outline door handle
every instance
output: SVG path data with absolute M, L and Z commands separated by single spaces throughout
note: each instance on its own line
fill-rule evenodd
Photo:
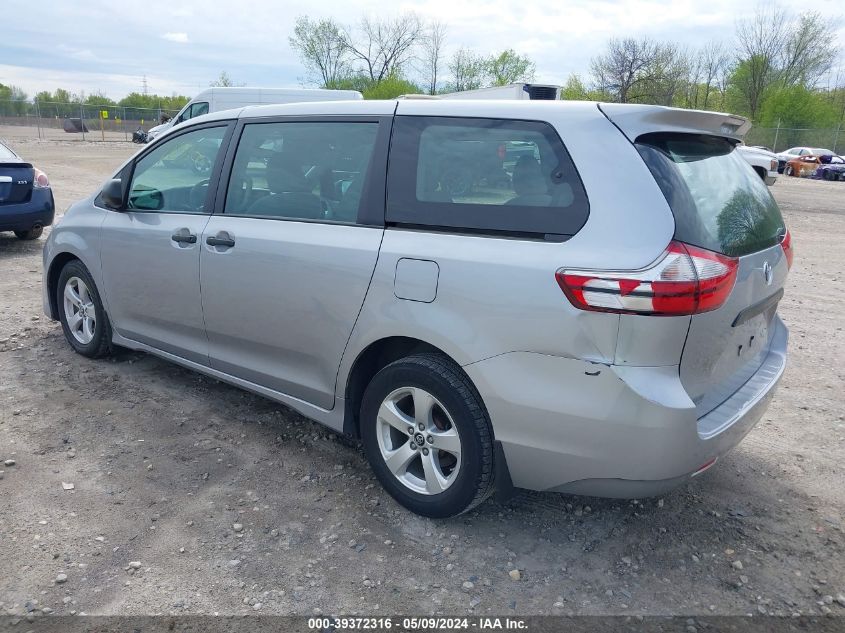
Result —
M 213 246 L 234 247 L 235 243 L 234 239 L 230 237 L 223 237 L 219 236 L 209 236 L 206 240 L 206 244 Z
M 179 243 L 193 244 L 197 242 L 197 236 L 193 234 L 181 234 L 177 233 L 172 235 L 171 238 L 172 241 Z

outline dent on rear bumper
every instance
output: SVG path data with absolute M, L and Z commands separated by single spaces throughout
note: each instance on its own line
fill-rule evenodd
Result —
M 600 365 L 580 360 L 523 352 L 509 353 L 469 365 L 464 368 L 479 390 L 489 411 L 496 439 L 501 442 L 513 484 L 517 487 L 615 497 L 638 497 L 661 493 L 682 483 L 704 463 L 729 451 L 749 432 L 764 413 L 785 365 L 786 329 L 778 319 L 779 335 L 773 339 L 772 350 L 760 371 L 726 403 L 701 420 L 696 419 L 695 406 L 681 385 L 677 366 L 655 367 L 627 367 Z M 721 415 L 731 422 L 705 438 L 699 431 L 712 415 Z

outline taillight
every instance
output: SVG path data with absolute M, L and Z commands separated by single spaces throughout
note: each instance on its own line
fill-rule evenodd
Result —
M 661 316 L 689 315 L 714 310 L 720 307 L 731 293 L 737 276 L 738 259 L 679 242 L 672 241 L 659 261 L 645 270 L 618 272 L 561 270 L 556 273 L 557 282 L 572 304 L 579 309 L 594 311 Z
M 34 168 L 33 188 L 45 188 L 49 187 L 49 181 L 47 175 L 42 171 L 37 168 Z
M 781 245 L 785 254 L 788 267 L 789 269 L 792 266 L 794 253 L 792 244 L 791 235 L 787 228 L 781 240 Z
M 778 169 L 779 163 L 777 159 L 772 159 L 770 162 L 770 171 L 775 171 Z

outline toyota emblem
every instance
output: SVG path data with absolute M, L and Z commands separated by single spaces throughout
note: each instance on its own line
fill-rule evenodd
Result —
M 771 285 L 773 280 L 773 271 L 772 267 L 768 261 L 766 261 L 763 266 L 763 271 L 765 280 L 767 285 Z

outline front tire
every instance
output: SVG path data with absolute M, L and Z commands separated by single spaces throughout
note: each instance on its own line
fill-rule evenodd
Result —
M 38 225 L 26 231 L 13 231 L 17 238 L 25 241 L 29 241 L 38 239 L 42 235 L 43 231 L 43 226 Z
M 474 386 L 459 367 L 440 354 L 426 353 L 403 358 L 388 365 L 376 374 L 365 391 L 361 408 L 361 434 L 366 456 L 381 484 L 396 501 L 413 512 L 431 518 L 451 517 L 467 511 L 484 501 L 493 492 L 493 437 L 487 412 Z
M 77 259 L 66 264 L 60 274 L 57 286 L 57 304 L 61 323 L 66 340 L 77 353 L 90 358 L 96 358 L 109 354 L 111 350 L 112 329 L 93 279 L 86 267 Z
M 791 166 L 787 165 L 784 170 L 784 174 L 787 176 L 795 176 L 794 170 Z

